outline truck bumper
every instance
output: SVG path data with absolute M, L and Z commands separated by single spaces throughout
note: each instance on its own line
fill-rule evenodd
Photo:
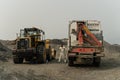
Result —
M 93 55 L 93 53 L 88 54 L 84 54 L 80 53 L 79 54 L 75 53 L 70 53 L 69 52 L 68 57 L 76 57 L 77 58 L 78 57 L 83 58 L 87 58 L 100 57 L 104 57 L 106 55 L 102 53 L 96 53 L 96 55 Z

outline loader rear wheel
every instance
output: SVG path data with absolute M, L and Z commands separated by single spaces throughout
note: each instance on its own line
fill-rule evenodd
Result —
M 39 45 L 37 47 L 37 63 L 45 63 L 46 61 L 46 59 L 45 48 L 43 44 Z
M 93 64 L 95 67 L 99 67 L 101 62 L 101 58 L 99 57 L 95 57 L 93 60 Z
M 52 59 L 50 49 L 46 49 L 46 59 L 49 61 L 53 60 Z
M 73 60 L 69 60 L 68 65 L 69 66 L 73 66 L 74 65 Z

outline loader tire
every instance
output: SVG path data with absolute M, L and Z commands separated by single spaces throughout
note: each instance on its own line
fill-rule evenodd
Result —
M 14 59 L 13 57 L 13 61 L 15 64 L 19 64 L 23 63 L 23 58 L 19 58 L 15 57 Z
M 37 63 L 45 63 L 46 61 L 45 46 L 41 44 L 42 45 L 38 45 L 37 48 Z
M 69 60 L 68 65 L 68 66 L 72 67 L 74 65 L 73 60 Z
M 36 62 L 39 63 L 44 63 L 44 56 L 42 55 L 37 55 L 37 58 Z
M 93 64 L 95 67 L 99 67 L 101 62 L 101 58 L 99 57 L 95 57 L 93 60 Z
M 23 62 L 23 58 L 19 58 L 19 63 L 22 64 Z
M 20 63 L 19 62 L 18 58 L 13 58 L 13 62 L 16 64 Z
M 46 49 L 46 59 L 49 61 L 53 60 L 52 59 L 50 49 Z
M 28 58 L 25 58 L 25 61 L 30 61 L 32 59 Z

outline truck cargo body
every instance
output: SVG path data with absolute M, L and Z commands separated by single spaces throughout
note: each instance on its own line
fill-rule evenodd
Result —
M 69 27 L 69 38 L 68 42 L 69 46 L 68 44 L 69 49 L 68 54 L 69 66 L 72 66 L 74 64 L 78 64 L 78 63 L 82 64 L 86 64 L 91 63 L 97 66 L 99 66 L 101 59 L 102 55 L 103 56 L 105 55 L 101 53 L 104 51 L 103 44 L 103 36 L 101 28 L 100 21 L 94 20 L 87 20 L 85 21 L 74 21 L 70 22 Z

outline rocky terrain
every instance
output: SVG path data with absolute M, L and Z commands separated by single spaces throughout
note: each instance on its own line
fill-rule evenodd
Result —
M 7 41 L 4 41 L 0 40 L 0 61 L 6 61 L 13 56 L 11 54 L 11 50 L 12 49 L 8 48 L 7 43 Z
M 12 61 L 11 49 L 15 48 L 12 41 L 8 41 L 0 40 L 0 80 L 120 80 L 120 45 L 115 44 L 113 45 L 112 45 L 105 41 L 104 43 L 105 51 L 105 57 L 102 58 L 101 66 L 99 67 L 94 67 L 91 65 L 77 65 L 74 67 L 70 67 L 66 64 L 68 63 L 57 63 L 57 61 L 53 61 L 49 63 L 43 64 L 30 64 L 26 63 L 22 64 L 14 64 Z M 51 43 L 52 43 L 52 47 L 58 50 L 58 46 L 59 47 L 61 43 L 62 44 L 66 45 L 66 44 L 65 40 L 54 39 Z M 60 51 L 56 52 L 59 53 L 59 52 Z

